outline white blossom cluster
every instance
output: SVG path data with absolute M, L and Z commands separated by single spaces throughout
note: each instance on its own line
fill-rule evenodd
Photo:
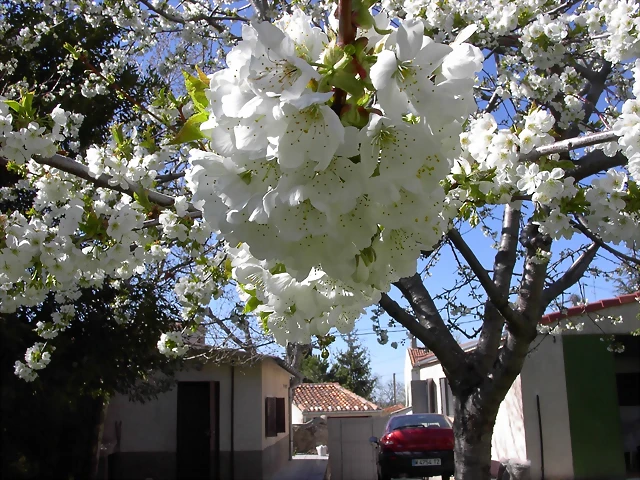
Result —
M 571 177 L 566 175 L 565 169 L 557 166 L 558 155 L 550 155 L 546 165 L 539 159 L 527 160 L 526 154 L 539 147 L 553 143 L 554 139 L 549 133 L 555 123 L 552 115 L 547 111 L 538 109 L 523 118 L 523 127 L 518 134 L 506 129 L 498 130 L 495 118 L 490 114 L 481 115 L 471 123 L 469 130 L 461 135 L 462 157 L 457 160 L 452 172 L 451 182 L 455 182 L 464 177 L 470 180 L 467 184 L 451 190 L 448 195 L 450 208 L 459 209 L 466 200 L 489 200 L 496 203 L 508 203 L 513 198 L 531 198 L 537 209 L 541 231 L 548 234 L 554 239 L 571 238 L 575 232 L 570 212 L 578 206 L 568 207 L 581 189 L 584 194 L 584 201 L 580 204 L 585 211 L 582 217 L 583 223 L 604 240 L 613 243 L 626 242 L 629 246 L 640 238 L 640 215 L 626 208 L 627 182 L 629 178 L 636 180 L 640 156 L 637 152 L 640 139 L 640 117 L 633 111 L 637 101 L 633 98 L 623 105 L 623 113 L 611 129 L 622 137 L 619 141 L 629 161 L 625 170 L 610 169 L 587 185 L 580 185 Z M 608 147 L 607 154 L 615 154 L 617 145 L 614 141 L 613 148 Z
M 125 188 L 132 184 L 138 184 L 146 188 L 151 187 L 158 172 L 169 159 L 174 152 L 169 149 L 165 149 L 152 153 L 140 145 L 136 145 L 138 138 L 137 129 L 132 129 L 128 138 L 134 143 L 132 155 L 115 154 L 117 146 L 113 144 L 104 146 L 93 146 L 86 151 L 85 160 L 93 177 L 97 178 L 104 173 L 112 177 L 109 181 L 111 185 L 119 185 Z
M 618 141 L 620 148 L 629 161 L 627 167 L 631 178 L 640 183 L 640 60 L 636 60 L 633 70 L 634 79 L 633 94 L 635 98 L 627 100 L 622 107 L 622 113 L 613 126 L 612 130 L 621 137 Z
M 405 18 L 420 18 L 436 40 L 450 39 L 461 26 L 477 25 L 476 45 L 492 50 L 497 47 L 503 52 L 495 76 L 485 84 L 503 99 L 512 98 L 517 101 L 545 103 L 554 107 L 559 115 L 558 126 L 568 128 L 571 123 L 582 119 L 583 100 L 579 93 L 587 83 L 574 67 L 572 59 L 592 56 L 595 52 L 604 60 L 615 63 L 634 59 L 640 52 L 640 13 L 638 3 L 633 0 L 588 0 L 572 6 L 549 0 L 461 0 L 453 2 L 444 2 L 436 0 L 420 0 L 408 2 L 385 0 L 382 5 L 395 15 Z
M 30 122 L 26 127 L 14 129 L 14 119 L 15 113 L 12 113 L 7 102 L 7 98 L 0 96 L 0 156 L 11 159 L 20 165 L 35 155 L 52 156 L 56 150 L 56 142 L 59 138 L 60 132 L 66 124 L 66 117 L 61 109 L 58 109 L 59 114 L 51 116 L 55 123 L 53 131 L 46 132 L 47 128 L 34 121 Z
M 16 361 L 14 366 L 15 374 L 26 381 L 30 382 L 37 378 L 36 370 L 40 370 L 46 367 L 51 362 L 51 352 L 56 348 L 37 341 L 32 347 L 28 348 L 25 354 L 25 363 L 20 361 Z
M 280 271 L 282 266 L 273 261 L 261 261 L 252 256 L 247 245 L 243 244 L 239 249 L 230 248 L 226 250 L 232 258 L 233 276 L 243 286 L 239 291 L 240 299 L 251 303 L 253 297 L 260 302 L 254 311 L 267 319 L 265 325 L 279 344 L 290 342 L 309 343 L 312 336 L 325 336 L 333 327 L 341 333 L 347 333 L 352 330 L 355 322 L 364 312 L 364 308 L 377 302 L 380 297 L 380 291 L 366 285 L 354 285 L 354 282 L 345 283 L 330 277 L 319 269 L 313 269 L 305 279 L 299 281 L 288 273 Z
M 456 217 L 477 221 L 476 205 L 532 201 L 540 230 L 555 239 L 573 237 L 577 220 L 606 242 L 638 242 L 640 218 L 629 206 L 629 183 L 640 178 L 640 117 L 637 99 L 627 99 L 628 66 L 618 63 L 638 57 L 639 11 L 635 0 L 590 0 L 565 9 L 552 0 L 382 1 L 385 10 L 374 17 L 375 28 L 360 27 L 358 40 L 344 49 L 336 40 L 332 5 L 319 1 L 305 7 L 313 20 L 296 7 L 274 24 L 243 19 L 237 4 L 186 2 L 176 6 L 154 1 L 149 8 L 136 1 L 90 2 L 21 0 L 43 9 L 55 25 L 17 32 L 15 42 L 32 49 L 72 13 L 97 28 L 109 20 L 117 26 L 119 46 L 77 87 L 86 97 L 113 93 L 107 86 L 125 67 L 132 51 L 165 74 L 175 73 L 198 48 L 219 53 L 205 62 L 224 68 L 209 76 L 207 118 L 201 127 L 208 140 L 190 152 L 186 178 L 165 189 L 157 177 L 186 165 L 185 149 L 162 141 L 150 148 L 141 126 L 145 122 L 159 128 L 194 114 L 196 106 L 155 103 L 143 109 L 139 119 L 121 129 L 127 148 L 117 141 L 93 146 L 76 158 L 95 178 L 108 174 L 111 188 L 157 189 L 174 197 L 173 207 L 149 206 L 143 199 L 100 187 L 30 159 L 52 157 L 61 141 L 73 145 L 82 117 L 57 108 L 44 120 L 17 121 L 17 113 L 8 106 L 32 87 L 23 81 L 7 87 L 0 99 L 0 155 L 22 167 L 28 179 L 0 192 L 0 200 L 15 199 L 17 190 L 27 189 L 35 193 L 34 208 L 28 215 L 16 211 L 0 215 L 0 312 L 37 305 L 52 291 L 61 305 L 50 321 L 35 326 L 42 339 L 54 339 L 74 318 L 72 303 L 82 286 L 98 286 L 107 278 L 126 279 L 179 253 L 198 259 L 187 274 L 176 275 L 175 293 L 185 319 L 198 319 L 204 307 L 220 295 L 225 257 L 203 257 L 213 232 L 223 236 L 240 295 L 281 343 L 325 335 L 334 327 L 343 332 L 400 277 L 415 273 L 418 254 L 438 241 Z M 559 133 L 576 125 L 582 132 L 610 128 L 622 138 L 600 147 L 611 156 L 620 151 L 630 160 L 624 167 L 611 169 L 594 179 L 575 181 L 556 154 L 527 160 L 528 153 L 557 141 Z M 602 67 L 612 61 L 617 84 L 607 86 L 615 101 L 585 118 L 586 66 Z M 50 348 L 38 342 L 16 366 L 16 374 L 30 381 L 49 360 Z M 159 350 L 172 357 L 187 350 L 179 332 L 167 332 L 158 343 Z M 503 111 L 468 117 L 476 111 L 474 97 L 487 104 L 494 95 Z M 232 21 L 244 23 L 239 40 L 230 28 Z M 72 55 L 61 60 L 60 73 L 75 64 Z M 175 35 L 166 48 L 156 42 L 170 31 Z M 548 263 L 550 255 L 540 250 L 535 261 Z M 6 61 L 0 71 L 12 72 L 16 62 Z M 498 59 L 476 78 L 485 60 Z M 484 52 L 465 42 L 470 34 Z M 621 116 L 616 112 L 618 101 L 624 101 Z M 638 98 L 640 81 L 632 89 Z M 338 100 L 336 90 L 347 92 Z
M 160 353 L 168 357 L 175 358 L 184 355 L 188 350 L 188 345 L 185 345 L 182 333 L 175 331 L 163 333 L 157 344 L 158 349 Z
M 203 210 L 204 218 L 232 244 L 245 243 L 255 258 L 283 264 L 286 268 L 285 278 L 302 283 L 326 277 L 334 286 L 322 288 L 314 281 L 316 294 L 332 297 L 337 288 L 365 292 L 368 304 L 372 303 L 371 287 L 382 291 L 392 282 L 414 271 L 421 248 L 430 248 L 440 237 L 450 221 L 440 213 L 445 193 L 439 182 L 447 176 L 453 138 L 460 134 L 463 119 L 475 109 L 472 90 L 474 74 L 481 66 L 483 57 L 478 49 L 461 41 L 452 45 L 440 44 L 423 35 L 421 21 L 406 21 L 379 41 L 377 58 L 369 73 L 379 99 L 377 110 L 362 129 L 345 123 L 327 103 L 334 95 L 308 87 L 324 83 L 319 65 L 330 61 L 336 47 L 299 9 L 275 24 L 263 23 L 243 27 L 243 39 L 227 56 L 228 68 L 212 74 L 208 91 L 210 118 L 202 126 L 215 153 L 192 150 L 187 180 L 195 205 Z M 328 317 L 327 305 L 322 304 L 289 318 L 301 325 L 300 318 L 320 323 Z M 264 297 L 272 298 L 272 282 L 266 282 Z M 274 318 L 284 315 L 286 310 L 275 310 Z M 405 114 L 414 115 L 415 121 L 403 120 Z M 288 301 L 275 302 L 289 309 Z M 311 331 L 328 330 L 316 325 Z

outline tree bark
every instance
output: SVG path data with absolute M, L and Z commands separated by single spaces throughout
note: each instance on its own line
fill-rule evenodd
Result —
M 499 406 L 486 406 L 481 409 L 474 400 L 474 395 L 464 398 L 460 398 L 454 395 L 454 444 L 455 480 L 491 480 L 491 443 L 493 428 Z

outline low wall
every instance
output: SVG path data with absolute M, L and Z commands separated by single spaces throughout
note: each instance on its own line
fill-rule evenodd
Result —
M 304 424 L 293 425 L 293 448 L 295 453 L 302 454 L 308 453 L 311 454 L 317 454 L 316 447 L 320 445 L 328 445 L 328 427 L 326 419 L 321 417 L 317 417 Z

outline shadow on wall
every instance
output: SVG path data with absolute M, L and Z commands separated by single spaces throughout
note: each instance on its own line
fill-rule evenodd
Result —
M 313 418 L 313 419 L 303 424 L 293 425 L 293 448 L 295 453 L 300 454 L 317 454 L 316 447 L 322 445 L 328 445 L 328 428 L 325 416 Z

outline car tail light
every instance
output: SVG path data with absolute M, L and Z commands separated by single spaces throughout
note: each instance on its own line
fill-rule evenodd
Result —
M 387 452 L 393 452 L 397 451 L 400 446 L 398 440 L 394 435 L 392 431 L 391 433 L 384 435 L 380 440 L 380 444 L 382 451 Z
M 398 442 L 394 439 L 393 433 L 391 433 L 383 436 L 380 440 L 380 444 L 384 446 L 389 446 L 394 445 Z
M 444 450 L 454 450 L 454 439 L 453 430 L 449 430 L 446 435 L 442 435 L 434 439 L 434 443 L 436 443 L 436 448 Z

